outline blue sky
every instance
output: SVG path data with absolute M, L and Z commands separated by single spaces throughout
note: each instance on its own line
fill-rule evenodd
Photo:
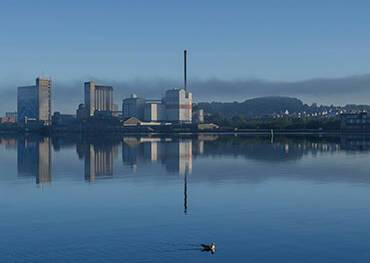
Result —
M 69 98 L 71 89 L 79 90 L 71 109 L 82 99 L 82 82 L 91 79 L 99 80 L 107 84 L 116 83 L 117 103 L 130 92 L 140 89 L 139 95 L 156 96 L 166 88 L 182 80 L 182 50 L 189 49 L 189 78 L 199 89 L 193 91 L 195 100 L 243 100 L 250 97 L 270 95 L 287 95 L 296 96 L 307 102 L 347 104 L 352 103 L 370 103 L 370 78 L 358 79 L 351 76 L 370 74 L 370 1 L 328 0 L 265 0 L 245 1 L 190 0 L 186 1 L 168 0 L 136 1 L 91 0 L 57 1 L 35 0 L 0 0 L 0 94 L 11 94 L 6 106 L 0 105 L 1 110 L 15 104 L 15 86 L 32 84 L 36 76 L 49 76 L 55 81 L 55 105 L 66 107 L 64 98 Z M 352 79 L 344 81 L 339 93 L 334 98 L 336 81 L 327 90 L 320 81 L 302 85 L 301 81 L 318 78 L 335 79 L 348 76 Z M 254 79 L 266 80 L 278 85 L 255 85 Z M 215 79 L 219 80 L 217 94 L 210 87 Z M 286 90 L 281 82 L 296 83 Z
M 0 77 L 5 78 L 27 80 L 41 74 L 60 79 L 74 79 L 90 77 L 113 79 L 158 78 L 181 79 L 181 53 L 184 48 L 190 49 L 189 75 L 195 78 L 245 79 L 258 78 L 273 80 L 299 80 L 317 77 L 337 77 L 370 72 L 370 5 L 369 1 L 314 0 L 304 1 L 291 0 L 249 1 L 160 1 L 112 1 L 76 0 L 72 1 L 10 0 L 0 0 L 0 39 L 1 43 L 0 56 Z

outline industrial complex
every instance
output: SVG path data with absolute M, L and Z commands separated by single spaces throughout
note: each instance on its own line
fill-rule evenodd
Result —
M 135 94 L 131 94 L 128 98 L 124 98 L 121 103 L 121 107 L 114 103 L 114 88 L 111 86 L 98 84 L 94 81 L 88 81 L 84 83 L 84 102 L 77 107 L 76 114 L 63 114 L 59 112 L 51 113 L 52 105 L 52 80 L 48 79 L 36 78 L 36 84 L 31 86 L 18 87 L 17 94 L 17 112 L 7 114 L 6 116 L 10 122 L 14 122 L 18 128 L 28 131 L 44 129 L 59 131 L 99 131 L 103 130 L 112 131 L 132 130 L 147 131 L 167 131 L 173 129 L 187 130 L 202 129 L 214 129 L 218 126 L 210 124 L 204 124 L 204 114 L 202 109 L 193 112 L 193 106 L 192 93 L 188 90 L 187 79 L 187 52 L 185 49 L 184 54 L 184 82 L 183 87 L 171 89 L 166 91 L 162 98 L 154 99 L 148 99 L 140 97 Z

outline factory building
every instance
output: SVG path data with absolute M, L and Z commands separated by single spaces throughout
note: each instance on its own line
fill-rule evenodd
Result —
M 51 92 L 52 84 L 51 80 L 38 78 L 36 80 L 36 85 L 28 86 L 18 87 L 17 96 L 17 113 L 18 123 L 23 124 L 29 119 L 41 121 L 46 125 L 51 125 Z
M 124 99 L 122 103 L 122 112 L 124 119 L 134 117 L 140 120 L 143 120 L 144 118 L 145 105 L 146 103 L 145 99 L 136 96 L 136 94 L 132 94 L 129 98 Z
M 166 91 L 165 96 L 163 99 L 163 103 L 165 108 L 166 116 L 166 120 L 170 122 L 183 123 L 192 123 L 192 93 L 184 89 L 174 89 Z
M 166 91 L 165 95 L 162 100 L 146 100 L 138 97 L 134 94 L 129 98 L 124 99 L 122 105 L 123 116 L 125 119 L 133 117 L 142 121 L 155 122 L 163 122 L 163 121 L 175 123 L 192 123 L 192 94 L 184 89 L 172 89 L 167 91 Z
M 166 121 L 177 123 L 192 123 L 192 93 L 187 90 L 187 50 L 184 50 L 184 87 L 179 89 L 175 89 L 167 90 L 163 99 L 162 99 L 165 109 L 166 117 Z
M 94 115 L 96 111 L 101 111 L 112 112 L 113 110 L 113 88 L 112 86 L 108 86 L 96 85 L 96 83 L 92 81 L 88 82 L 85 82 L 84 85 L 85 103 L 84 105 L 86 112 L 87 116 L 92 116 Z
M 164 97 L 160 100 L 155 101 L 151 100 L 145 101 L 145 99 L 137 97 L 136 95 L 131 95 L 131 97 L 123 100 L 122 110 L 124 119 L 133 117 L 141 121 L 158 122 L 162 122 L 164 121 L 174 123 L 192 123 L 192 93 L 187 90 L 187 52 L 185 49 L 184 54 L 184 88 L 167 90 Z

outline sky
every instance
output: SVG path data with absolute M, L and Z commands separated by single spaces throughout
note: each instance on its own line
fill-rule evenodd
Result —
M 298 84 L 313 80 L 334 80 L 365 78 L 370 74 L 370 1 L 360 0 L 230 0 L 226 1 L 210 0 L 190 0 L 186 1 L 168 0 L 103 1 L 97 0 L 50 1 L 42 0 L 0 0 L 0 98 L 9 93 L 9 100 L 0 106 L 0 111 L 15 104 L 16 86 L 32 84 L 36 76 L 50 77 L 54 82 L 57 109 L 66 109 L 68 102 L 63 99 L 71 95 L 70 91 L 75 91 L 77 96 L 82 96 L 82 82 L 92 79 L 117 84 L 117 103 L 136 88 L 141 95 L 160 96 L 164 89 L 172 85 L 181 85 L 182 73 L 182 51 L 186 48 L 189 52 L 188 80 L 204 92 L 197 94 L 197 90 L 193 90 L 194 100 L 241 100 L 256 96 L 281 95 L 294 95 L 308 102 L 347 104 L 345 103 L 370 103 L 370 81 L 359 88 L 362 92 L 353 94 L 357 87 L 348 82 L 348 89 L 342 87 L 336 96 L 334 87 L 329 91 L 318 81 L 314 92 L 309 93 Z M 290 93 L 281 83 L 295 84 L 298 89 Z M 209 84 L 216 82 L 220 91 L 213 93 Z M 265 81 L 267 85 L 253 85 L 257 81 Z M 73 102 L 82 101 L 82 97 L 74 98 Z M 237 83 L 240 88 L 230 93 Z M 369 93 L 365 88 L 369 83 Z

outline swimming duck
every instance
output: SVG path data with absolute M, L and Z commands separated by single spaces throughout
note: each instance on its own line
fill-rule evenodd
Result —
M 215 253 L 216 249 L 216 245 L 215 242 L 210 243 L 212 244 L 201 244 L 201 247 L 202 251 L 205 251 L 213 253 L 211 254 Z

